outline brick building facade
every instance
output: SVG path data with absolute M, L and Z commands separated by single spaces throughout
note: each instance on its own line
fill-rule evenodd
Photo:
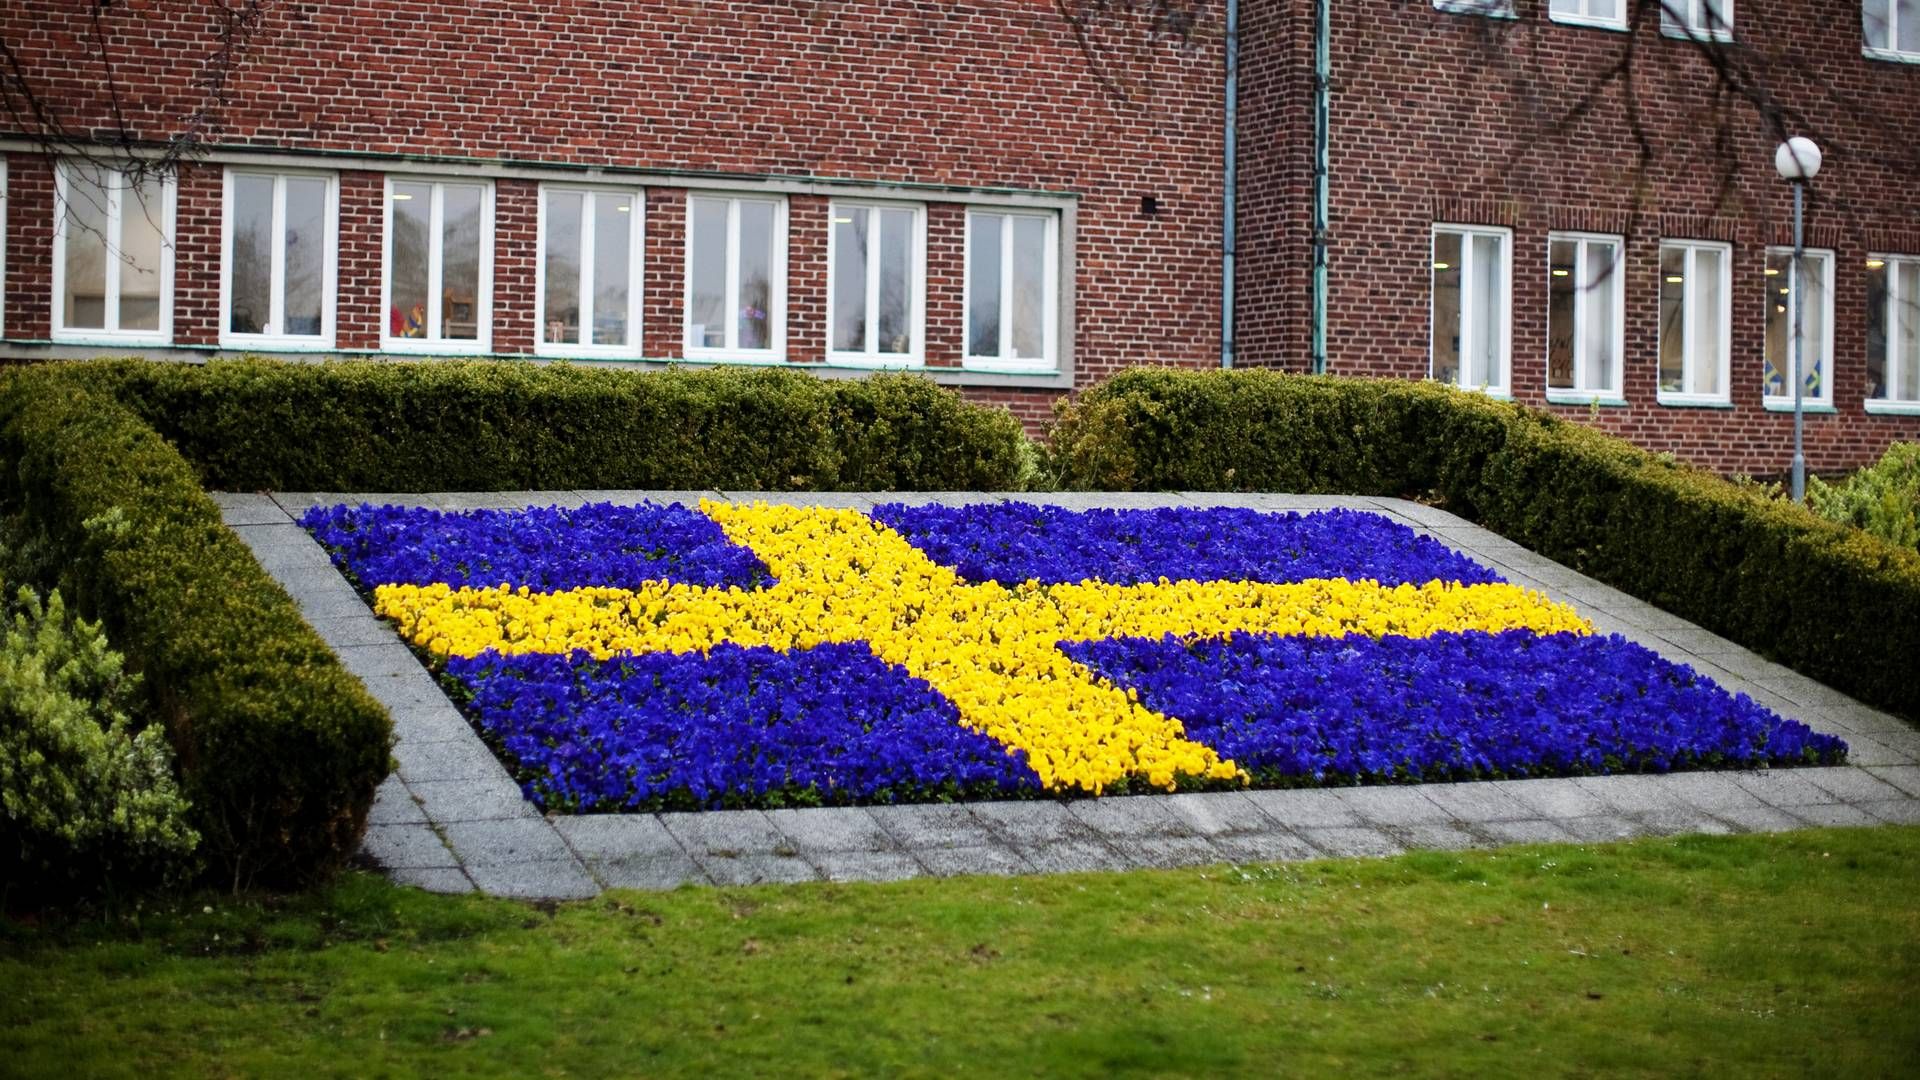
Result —
M 842 374 L 905 365 L 1042 422 L 1056 397 L 1134 363 L 1221 364 L 1226 3 L 1201 4 L 1191 24 L 1152 4 L 1072 23 L 1049 1 L 997 0 L 927 5 L 802 0 L 625 4 L 344 0 L 273 5 L 202 155 L 152 198 L 71 164 L 55 169 L 30 131 L 0 127 L 5 187 L 0 352 L 17 357 L 129 352 L 184 359 L 223 354 L 562 357 L 595 364 L 772 363 Z M 1473 343 L 1505 342 L 1492 388 L 1728 471 L 1778 472 L 1789 419 L 1760 392 L 1773 290 L 1767 248 L 1783 241 L 1788 193 L 1769 165 L 1774 137 L 1745 113 L 1725 146 L 1708 139 L 1712 80 L 1697 47 L 1650 24 L 1629 33 L 1601 26 L 1609 0 L 1396 0 L 1329 8 L 1325 371 L 1429 378 L 1437 347 L 1471 380 Z M 1920 256 L 1920 65 L 1907 64 L 1899 28 L 1873 56 L 1848 1 L 1739 0 L 1733 32 L 1767 66 L 1768 86 L 1832 144 L 1811 201 L 1809 245 L 1830 253 L 1832 347 L 1807 437 L 1813 468 L 1848 468 L 1920 428 L 1900 367 L 1878 369 L 1883 396 L 1869 404 L 1869 286 L 1905 282 L 1900 254 Z M 1316 0 L 1240 0 L 1235 362 L 1309 370 L 1313 357 Z M 181 130 L 212 36 L 205 4 L 179 0 L 115 9 L 102 50 L 77 0 L 0 11 L 0 33 L 71 132 L 111 130 L 116 97 L 128 129 L 155 140 Z M 1631 42 L 1638 112 L 1659 153 L 1642 163 L 1617 85 L 1562 131 L 1546 125 L 1602 79 Z M 1674 354 L 1662 317 L 1703 343 Z M 1604 263 L 1620 271 L 1569 291 L 1566 280 Z

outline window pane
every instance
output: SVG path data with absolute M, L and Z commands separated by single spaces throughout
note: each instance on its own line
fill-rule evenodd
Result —
M 1894 396 L 1888 383 L 1889 342 L 1887 333 L 1889 309 L 1889 276 L 1896 270 L 1884 263 L 1877 267 L 1870 263 L 1867 269 L 1867 357 L 1868 399 L 1878 399 Z
M 90 167 L 69 169 L 66 189 L 64 235 L 64 325 L 71 328 L 105 329 L 106 262 L 109 198 L 100 170 Z
M 1012 305 L 1011 320 L 1013 354 L 1020 359 L 1042 359 L 1045 354 L 1045 277 L 1047 221 L 1033 217 L 1015 217 L 1013 221 L 1012 257 Z
M 1557 240 L 1550 243 L 1548 383 L 1549 388 L 1568 389 L 1575 387 L 1574 359 L 1575 353 L 1577 292 L 1575 275 L 1577 244 L 1571 241 Z
M 721 200 L 697 199 L 691 201 L 691 255 L 687 344 L 688 348 L 721 348 L 725 346 L 726 318 L 725 282 L 727 257 L 726 252 L 728 204 Z
M 1805 324 L 1803 368 L 1804 394 L 1813 397 L 1824 397 L 1825 386 L 1826 298 L 1831 265 L 1827 259 L 1808 257 L 1803 261 L 1803 271 L 1807 290 L 1804 314 Z
M 1786 373 L 1790 365 L 1788 317 L 1791 256 L 1784 253 L 1768 252 L 1767 259 L 1766 295 L 1767 301 L 1765 341 L 1764 392 L 1770 396 L 1784 396 L 1792 394 Z
M 839 351 L 862 352 L 866 350 L 867 245 L 869 212 L 866 208 L 841 208 L 834 211 L 834 228 L 835 263 L 833 267 L 833 327 L 832 348 Z
M 1691 384 L 1688 388 L 1692 393 L 1720 395 L 1727 391 L 1720 382 L 1726 342 L 1723 314 L 1727 270 L 1725 253 L 1712 249 L 1698 249 L 1693 256 L 1695 278 L 1694 289 L 1695 302 Z
M 1896 48 L 1903 52 L 1920 53 L 1920 0 L 1898 0 L 1897 16 L 1895 21 L 1896 39 Z
M 1891 43 L 1889 0 L 1864 0 L 1863 13 L 1863 25 L 1865 42 L 1870 48 L 1889 48 Z
M 1587 14 L 1595 18 L 1616 19 L 1620 16 L 1619 6 L 1620 0 L 1588 0 Z
M 1580 0 L 1552 0 L 1550 7 L 1552 12 L 1556 14 L 1580 14 Z
M 444 339 L 477 339 L 478 318 L 480 243 L 483 189 L 464 185 L 448 185 L 443 188 L 441 334 Z
M 775 207 L 770 203 L 742 201 L 739 209 L 740 231 L 738 320 L 739 324 L 738 347 L 744 349 L 770 349 L 772 320 L 777 316 L 772 309 L 771 279 L 773 264 L 774 223 Z
M 1002 215 L 974 214 L 969 217 L 968 266 L 968 355 L 996 358 L 1000 353 L 1000 319 Z
M 543 340 L 549 343 L 580 344 L 580 300 L 579 296 L 582 218 L 584 211 L 584 196 L 577 192 L 550 191 L 546 193 L 547 209 L 545 226 Z
M 1698 0 L 1695 7 L 1700 13 L 1699 18 L 1705 28 L 1714 31 L 1724 33 L 1732 27 L 1727 15 L 1727 0 Z
M 885 210 L 878 215 L 881 226 L 879 249 L 879 305 L 876 348 L 882 353 L 903 354 L 912 352 L 912 250 L 916 239 L 915 230 L 916 215 L 910 211 Z
M 1679 247 L 1661 247 L 1660 252 L 1660 272 L 1661 278 L 1659 320 L 1659 390 L 1664 393 L 1683 393 L 1688 391 L 1685 367 L 1686 342 L 1684 305 L 1685 301 L 1687 250 Z
M 229 289 L 229 332 L 240 334 L 266 333 L 270 319 L 272 219 L 274 179 L 266 176 L 236 175 L 233 186 L 232 255 L 233 263 Z
M 1616 329 L 1615 324 L 1615 298 L 1620 276 L 1617 245 L 1609 243 L 1588 243 L 1585 248 L 1588 280 L 1581 299 L 1586 340 L 1582 389 L 1600 391 L 1618 391 L 1614 378 Z
M 1899 308 L 1898 312 L 1899 348 L 1897 365 L 1898 385 L 1898 399 L 1905 401 L 1920 401 L 1920 310 L 1916 310 L 1916 301 L 1920 299 L 1920 262 L 1904 262 L 1898 264 L 1899 278 Z
M 1451 233 L 1436 233 L 1434 241 L 1433 274 L 1433 378 L 1451 384 L 1459 383 L 1461 342 L 1460 338 L 1462 305 L 1461 284 L 1462 236 Z
M 322 320 L 326 281 L 325 232 L 328 182 L 315 178 L 290 178 L 285 181 L 283 292 L 284 325 L 278 329 L 287 335 L 316 336 L 323 332 Z
M 161 296 L 164 283 L 161 271 L 165 204 L 163 183 L 151 180 L 135 188 L 129 188 L 122 197 L 121 244 L 119 267 L 120 287 L 119 329 L 151 331 L 159 329 Z
M 1478 387 L 1500 385 L 1499 356 L 1505 319 L 1503 290 L 1504 272 L 1502 255 L 1503 238 L 1491 235 L 1475 235 L 1471 238 L 1474 267 L 1468 302 L 1473 305 L 1475 314 L 1472 323 L 1473 336 L 1467 349 L 1468 385 Z
M 598 193 L 595 198 L 594 245 L 594 277 L 592 313 L 592 344 L 622 346 L 629 342 L 629 308 L 634 200 L 630 195 Z
M 393 233 L 391 257 L 390 308 L 390 336 L 422 339 L 427 334 L 428 312 L 427 304 L 430 236 L 431 185 L 396 182 L 390 200 Z

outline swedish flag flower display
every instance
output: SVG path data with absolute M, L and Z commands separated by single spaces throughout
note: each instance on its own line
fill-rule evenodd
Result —
M 1381 516 L 1338 509 L 1304 516 L 1217 508 L 1078 512 L 1019 503 L 840 510 L 702 502 L 698 508 L 653 505 L 452 512 L 374 506 L 315 508 L 303 522 L 448 682 L 482 731 L 517 769 L 528 796 L 549 809 L 592 810 L 801 805 L 1327 783 L 1400 782 L 1839 761 L 1846 747 L 1620 637 L 1599 637 L 1579 614 Z

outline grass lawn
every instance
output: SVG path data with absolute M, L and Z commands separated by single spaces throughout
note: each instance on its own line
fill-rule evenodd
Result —
M 1445 1075 L 1740 1074 L 1908 1075 L 1920 1057 L 1920 827 L 1405 855 L 1388 860 L 1050 877 L 627 893 L 561 906 L 427 896 L 359 873 L 311 895 L 177 901 L 132 918 L 64 926 L 0 924 L 0 1074 L 32 1076 L 591 1076 L 684 1074 L 1011 1075 L 1420 1073 Z

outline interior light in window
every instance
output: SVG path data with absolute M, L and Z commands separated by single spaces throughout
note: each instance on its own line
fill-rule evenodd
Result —
M 1780 304 L 1776 306 L 1776 312 L 1781 313 L 1786 313 L 1786 305 Z
M 1785 295 L 1789 292 L 1789 287 L 1781 287 L 1778 291 L 1780 294 Z
M 616 207 L 617 211 L 621 213 L 630 213 L 630 205 L 622 204 Z
M 1571 270 L 1556 268 L 1551 271 L 1553 277 L 1566 277 L 1570 276 Z
M 1435 262 L 1433 265 L 1433 269 L 1442 271 L 1450 269 L 1450 264 L 1445 262 Z
M 1866 263 L 1867 269 L 1880 269 L 1885 267 L 1885 261 L 1880 259 L 1869 259 Z
M 395 201 L 407 201 L 413 199 L 413 195 L 409 193 L 395 193 L 390 197 Z
M 1774 267 L 1766 267 L 1765 272 L 1766 276 L 1777 276 L 1780 272 L 1778 268 Z
M 1665 278 L 1665 282 L 1673 284 L 1684 284 L 1684 276 L 1678 275 L 1670 275 Z
M 853 220 L 851 217 L 835 217 L 832 221 L 836 224 L 851 224 Z

